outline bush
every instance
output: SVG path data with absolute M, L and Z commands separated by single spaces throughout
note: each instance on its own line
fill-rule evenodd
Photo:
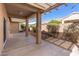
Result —
M 22 31 L 25 31 L 25 25 L 23 24 L 21 24 L 21 27 Z
M 51 33 L 56 33 L 58 29 L 59 26 L 49 25 L 47 25 L 48 32 Z
M 74 43 L 77 43 L 77 41 L 79 38 L 79 23 L 74 23 L 70 25 L 69 26 L 67 29 L 64 29 L 64 39 L 67 40 L 68 40 Z
M 48 22 L 49 25 L 58 26 L 59 26 L 59 25 L 61 22 L 57 20 L 50 20 L 52 21 Z
M 32 31 L 35 32 L 36 32 L 36 27 L 34 26 L 32 26 Z
M 58 31 L 59 25 L 61 22 L 57 20 L 53 20 L 49 22 L 47 26 L 48 32 L 52 34 L 54 36 L 52 37 L 57 37 L 58 35 Z

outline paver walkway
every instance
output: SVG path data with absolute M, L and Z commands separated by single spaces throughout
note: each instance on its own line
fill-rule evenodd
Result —
M 52 37 L 49 38 L 45 40 L 47 41 L 58 46 L 67 50 L 72 51 L 72 49 L 74 46 L 75 45 L 71 42 L 66 40 L 60 39 L 56 39 Z

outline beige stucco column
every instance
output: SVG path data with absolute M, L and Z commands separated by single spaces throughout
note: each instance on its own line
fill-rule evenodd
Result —
M 26 19 L 26 26 L 25 35 L 28 36 L 29 30 L 28 29 L 28 24 L 29 26 L 28 21 L 28 19 Z
M 40 44 L 41 42 L 41 14 L 42 13 L 38 12 L 36 14 L 36 31 L 37 29 L 36 34 L 36 44 Z

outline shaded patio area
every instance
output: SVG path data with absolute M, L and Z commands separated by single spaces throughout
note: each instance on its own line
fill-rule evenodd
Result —
M 20 55 L 23 56 L 69 56 L 70 55 L 70 51 L 68 51 L 55 45 L 49 43 L 43 40 L 42 39 L 42 44 L 35 44 L 35 37 L 31 35 L 30 34 L 27 38 L 25 35 L 25 33 L 15 33 L 17 34 L 13 34 L 10 39 L 11 40 L 8 40 L 3 50 L 2 55 L 5 56 L 17 56 L 15 55 L 20 56 Z

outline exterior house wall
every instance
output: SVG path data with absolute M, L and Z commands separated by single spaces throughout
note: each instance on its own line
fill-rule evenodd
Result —
M 74 22 L 79 22 L 79 13 L 77 12 L 75 12 L 73 13 L 67 17 L 62 20 L 63 26 L 64 26 L 63 29 L 67 27 L 73 23 Z
M 4 41 L 3 43 L 4 36 L 3 29 L 4 31 L 3 27 L 4 29 L 3 25 L 4 27 L 3 23 L 5 17 L 5 19 L 7 24 L 6 25 L 6 39 L 10 38 L 9 37 L 9 23 L 10 25 L 9 21 L 5 7 L 5 5 L 4 4 L 0 4 L 0 55 L 1 53 L 1 52 L 4 46 Z
M 19 23 L 15 22 L 10 22 L 10 33 L 15 33 L 19 32 Z
M 62 19 L 62 24 L 60 24 L 59 32 L 60 32 L 59 36 L 60 38 L 63 34 L 64 30 L 65 29 L 70 25 L 74 22 L 72 21 L 76 21 L 79 22 L 79 13 L 75 12 L 70 15 Z
M 13 18 L 11 18 L 10 21 L 11 21 L 10 24 L 10 32 L 11 34 L 9 35 L 12 35 L 12 33 L 16 33 L 22 30 L 21 27 L 21 23 L 24 23 L 25 21 L 25 19 Z
M 47 32 L 48 31 L 47 26 L 47 24 L 42 24 L 41 27 L 41 31 L 43 31 L 43 30 Z

